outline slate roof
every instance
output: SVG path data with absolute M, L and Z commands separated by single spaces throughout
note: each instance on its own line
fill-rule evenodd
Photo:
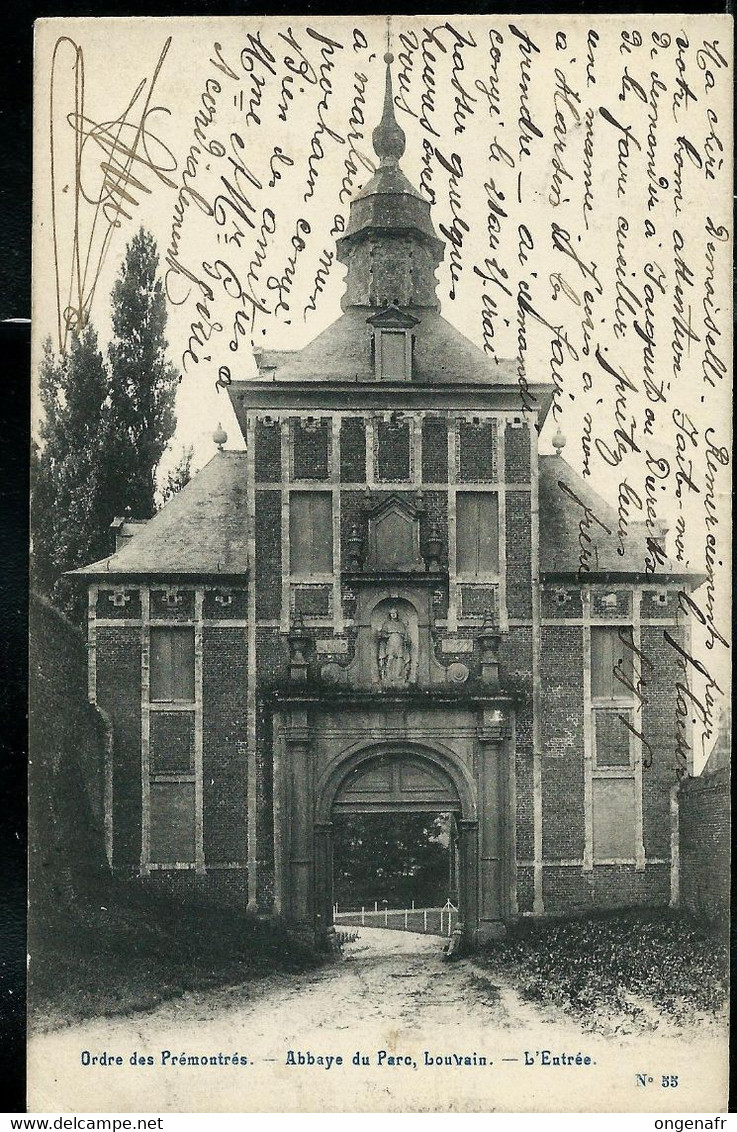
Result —
M 109 577 L 245 575 L 248 567 L 245 509 L 247 453 L 240 452 L 220 452 L 176 495 L 118 551 L 107 558 L 69 573 L 91 579 Z M 647 531 L 644 523 L 630 523 L 625 556 L 617 555 L 617 513 L 559 456 L 541 456 L 539 488 L 540 531 L 540 574 L 576 576 L 582 558 L 578 527 L 586 512 L 560 486 L 561 482 L 613 532 L 610 536 L 594 522 L 585 530 L 591 539 L 588 579 L 593 581 L 596 575 L 644 574 Z M 654 577 L 654 583 L 659 578 L 684 572 L 671 562 L 665 562 Z
M 265 380 L 305 382 L 364 381 L 376 384 L 370 349 L 371 328 L 366 319 L 376 311 L 354 308 L 347 311 L 299 352 L 266 350 L 260 366 Z M 496 363 L 435 311 L 412 312 L 419 320 L 416 333 L 412 384 L 517 384 L 516 364 L 511 360 Z
M 596 573 L 644 574 L 647 552 L 648 529 L 645 523 L 628 521 L 623 554 L 619 554 L 618 521 L 617 510 L 598 495 L 585 480 L 574 471 L 561 456 L 543 454 L 539 458 L 540 574 L 577 574 L 583 562 L 582 550 L 586 549 L 590 555 L 585 561 L 589 568 L 585 576 L 589 578 Z M 668 559 L 659 566 L 654 578 L 686 573 L 676 564 Z
M 246 500 L 246 452 L 220 452 L 136 534 L 118 551 L 107 558 L 69 573 L 88 577 L 168 575 L 244 575 L 248 570 L 248 560 L 245 514 Z

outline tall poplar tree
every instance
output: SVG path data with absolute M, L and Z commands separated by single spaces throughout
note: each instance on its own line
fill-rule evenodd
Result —
M 81 615 L 81 594 L 62 577 L 65 572 L 111 554 L 110 524 L 115 516 L 127 514 L 136 519 L 149 519 L 156 510 L 156 471 L 175 429 L 174 404 L 179 375 L 166 358 L 166 307 L 153 235 L 141 229 L 128 244 L 124 261 L 111 295 L 113 338 L 104 357 L 91 324 L 72 336 L 67 353 L 57 358 L 47 341 L 40 368 L 39 389 L 43 417 L 32 455 L 32 582 L 71 615 Z M 189 476 L 189 465 L 174 472 L 177 486 Z
M 158 254 L 153 236 L 141 228 L 128 245 L 125 260 L 111 295 L 113 336 L 108 352 L 110 371 L 110 401 L 114 430 L 111 457 L 120 487 L 119 514 L 129 507 L 133 518 L 146 519 L 154 515 L 157 467 L 175 430 L 174 401 L 180 376 L 174 366 L 166 360 L 166 305 L 162 282 L 158 276 Z

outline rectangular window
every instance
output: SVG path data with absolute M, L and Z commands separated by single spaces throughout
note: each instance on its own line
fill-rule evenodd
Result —
M 456 525 L 457 573 L 467 576 L 497 574 L 499 567 L 499 529 L 498 498 L 496 492 L 461 492 L 456 494 Z
M 150 859 L 153 864 L 191 864 L 195 857 L 195 782 L 152 782 L 150 792 Z
M 635 855 L 635 783 L 632 777 L 622 778 L 595 778 L 592 783 L 593 821 L 593 849 L 594 861 L 621 860 L 632 861 Z
M 385 331 L 379 333 L 381 380 L 388 381 L 402 381 L 407 379 L 407 363 L 406 356 L 407 336 L 405 331 Z
M 195 697 L 194 650 L 194 629 L 189 627 L 152 627 L 150 631 L 150 700 L 161 702 L 193 702 Z
M 331 573 L 333 568 L 332 494 L 328 492 L 293 492 L 290 496 L 290 569 L 292 574 L 301 576 Z
M 592 697 L 596 699 L 632 699 L 633 694 L 629 685 L 633 685 L 633 652 L 621 638 L 632 640 L 632 628 L 627 626 L 600 626 L 591 628 L 591 687 Z
M 596 707 L 593 712 L 594 724 L 593 734 L 594 740 L 594 764 L 596 769 L 617 768 L 630 768 L 632 764 L 632 743 L 633 735 L 628 724 L 633 725 L 632 712 L 624 707 L 610 708 Z

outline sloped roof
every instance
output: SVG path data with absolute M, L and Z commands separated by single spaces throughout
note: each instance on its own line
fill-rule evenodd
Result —
M 180 575 L 242 575 L 249 571 L 245 514 L 247 453 L 243 452 L 220 452 L 133 537 L 112 556 L 69 573 L 90 578 L 117 576 Z M 540 538 L 540 570 L 543 575 L 577 575 L 581 562 L 580 525 L 588 513 L 595 517 L 584 530 L 590 539 L 587 578 L 600 574 L 644 574 L 648 530 L 643 523 L 629 523 L 624 555 L 618 554 L 617 513 L 559 456 L 541 456 L 539 487 Z M 685 572 L 667 560 L 653 576 L 653 581 Z
M 116 575 L 137 576 L 156 574 L 179 575 L 199 575 L 212 574 L 235 575 L 246 574 L 248 567 L 246 524 L 246 452 L 220 452 L 133 537 L 118 551 L 107 558 L 69 573 L 91 577 Z
M 353 308 L 348 310 L 299 352 L 267 350 L 264 359 L 268 359 L 268 380 L 310 382 L 326 382 L 331 380 L 375 382 L 375 375 L 370 352 L 371 329 L 366 319 L 378 311 Z M 418 320 L 413 361 L 413 384 L 517 384 L 517 376 L 514 361 L 494 362 L 435 311 L 414 312 Z
M 616 509 L 599 496 L 559 455 L 544 455 L 539 457 L 540 571 L 544 574 L 577 574 L 583 565 L 582 574 L 609 573 L 643 574 L 648 555 L 647 542 L 649 533 L 645 523 L 628 521 L 622 554 L 619 553 L 618 516 Z M 658 568 L 653 578 L 685 573 L 675 564 L 667 559 Z

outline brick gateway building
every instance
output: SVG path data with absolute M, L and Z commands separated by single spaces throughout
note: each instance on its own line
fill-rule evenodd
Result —
M 114 555 L 77 572 L 89 585 L 89 696 L 111 721 L 113 740 L 105 772 L 107 847 L 112 866 L 161 883 L 196 886 L 286 917 L 319 938 L 332 921 L 332 816 L 349 812 L 453 811 L 457 818 L 461 914 L 471 943 L 496 935 L 518 916 L 676 900 L 677 843 L 673 741 L 678 654 L 663 635 L 688 643 L 677 593 L 695 579 L 645 571 L 646 530 L 631 524 L 626 557 L 616 554 L 616 515 L 559 456 L 539 456 L 536 439 L 550 405 L 552 386 L 529 386 L 536 412 L 523 411 L 513 365 L 495 364 L 440 316 L 434 273 L 444 253 L 425 202 L 398 168 L 406 138 L 394 118 L 388 65 L 384 114 L 372 137 L 380 168 L 351 204 L 349 227 L 336 244 L 347 274 L 342 316 L 302 351 L 262 353 L 258 379 L 232 382 L 229 392 L 247 448 L 219 454 L 147 524 L 118 523 Z M 586 526 L 589 572 L 580 573 L 581 522 Z

